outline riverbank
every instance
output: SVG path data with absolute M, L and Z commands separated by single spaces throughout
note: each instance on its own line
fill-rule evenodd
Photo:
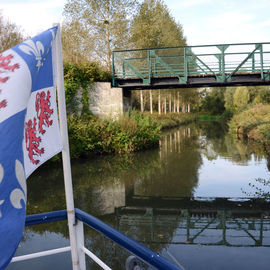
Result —
M 68 126 L 69 138 L 71 157 L 74 158 L 91 154 L 106 154 L 113 153 L 118 154 L 129 153 L 153 147 L 157 145 L 161 135 L 160 126 L 148 116 L 138 113 L 134 113 L 131 115 L 125 115 L 116 120 L 101 119 L 91 115 L 86 115 L 80 116 L 72 115 L 68 116 Z
M 181 125 L 188 124 L 197 120 L 197 114 L 191 113 L 184 113 L 180 112 L 182 113 L 172 113 L 162 114 L 154 113 L 152 114 L 148 113 L 144 113 L 144 115 L 146 115 L 150 118 L 160 126 L 162 130 L 177 127 Z
M 229 124 L 231 133 L 241 138 L 247 138 L 263 144 L 263 145 L 268 153 L 270 150 L 270 105 L 266 104 L 256 104 L 245 110 L 234 115 Z
M 91 115 L 85 115 L 81 116 L 71 115 L 68 116 L 68 128 L 71 157 L 76 158 L 93 154 L 121 154 L 130 153 L 154 147 L 158 145 L 159 140 L 161 137 L 161 130 L 177 127 L 178 126 L 196 121 L 197 117 L 196 114 L 187 113 L 158 114 L 153 114 L 134 112 L 130 115 L 122 115 L 118 120 L 106 119 L 101 119 Z

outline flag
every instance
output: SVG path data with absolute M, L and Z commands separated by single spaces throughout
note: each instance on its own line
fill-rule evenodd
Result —
M 26 184 L 27 177 L 39 166 L 47 160 L 62 150 L 62 144 L 59 129 L 56 100 L 55 73 L 55 39 L 57 32 L 57 27 L 53 27 L 37 36 L 18 45 L 0 54 L 0 270 L 4 269 L 8 265 L 14 254 L 21 239 L 24 229 L 27 191 Z

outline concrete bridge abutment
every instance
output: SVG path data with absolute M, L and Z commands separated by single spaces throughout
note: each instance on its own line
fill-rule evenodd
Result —
M 95 115 L 99 117 L 109 117 L 116 118 L 132 110 L 132 96 L 130 90 L 125 90 L 122 88 L 111 87 L 111 83 L 107 82 L 96 82 L 88 86 L 89 100 L 89 110 Z

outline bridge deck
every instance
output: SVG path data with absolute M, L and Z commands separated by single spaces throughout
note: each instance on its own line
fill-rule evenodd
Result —
M 212 86 L 254 85 L 266 85 L 270 84 L 270 43 L 257 43 L 249 44 L 233 44 L 202 46 L 182 47 L 151 49 L 116 51 L 113 52 L 113 78 L 112 82 L 113 86 L 132 89 L 177 88 Z

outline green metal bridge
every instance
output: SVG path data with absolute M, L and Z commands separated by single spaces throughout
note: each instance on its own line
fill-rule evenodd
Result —
M 254 85 L 270 85 L 270 42 L 266 43 L 253 43 L 231 44 L 179 47 L 149 49 L 125 50 L 114 51 L 112 58 L 112 86 L 130 89 L 151 89 L 174 88 L 208 87 L 215 86 Z

